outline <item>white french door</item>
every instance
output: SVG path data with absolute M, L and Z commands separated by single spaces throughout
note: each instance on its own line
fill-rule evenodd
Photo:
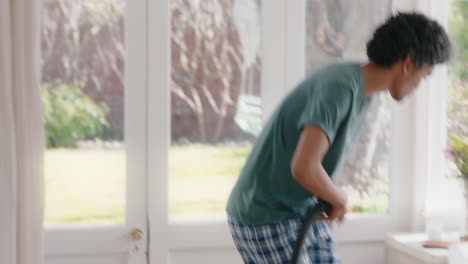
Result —
M 52 70 L 47 71 L 48 60 L 54 62 L 52 54 L 56 56 L 67 57 L 70 62 L 76 61 L 79 68 L 70 71 L 69 76 L 77 73 L 93 71 L 92 65 L 87 63 L 86 57 L 93 57 L 95 63 L 101 59 L 112 58 L 108 63 L 115 63 L 115 72 L 122 71 L 119 77 L 122 83 L 106 85 L 102 78 L 112 81 L 112 75 L 106 75 L 105 71 L 98 72 L 90 78 L 102 84 L 102 89 L 96 89 L 85 82 L 82 87 L 74 83 L 95 101 L 103 99 L 109 110 L 107 118 L 110 125 L 107 136 L 114 143 L 108 147 L 99 147 L 98 143 L 87 147 L 60 147 L 48 149 L 46 155 L 46 180 L 47 214 L 45 230 L 45 252 L 47 264 L 69 264 L 73 263 L 88 264 L 142 264 L 147 263 L 148 226 L 147 221 L 147 145 L 147 86 L 146 67 L 147 55 L 146 22 L 147 0 L 126 1 L 96 1 L 45 1 L 44 10 L 51 16 L 44 18 L 45 23 L 58 23 L 47 28 L 50 32 L 44 32 L 44 38 L 55 37 L 56 44 L 66 48 L 73 47 L 69 52 L 62 53 L 52 46 L 43 51 L 44 71 L 43 82 L 59 79 L 63 81 L 63 86 L 68 86 L 63 75 Z M 66 35 L 74 26 L 83 25 L 82 20 L 95 24 L 89 35 L 83 28 L 77 28 L 77 42 L 70 42 Z M 84 49 L 90 38 L 95 48 L 100 50 Z M 64 24 L 62 35 L 51 32 L 61 28 L 59 24 Z M 117 34 L 100 38 L 105 30 Z M 58 15 L 64 15 L 64 20 L 54 21 Z M 111 38 L 115 41 L 111 47 L 107 46 Z M 101 70 L 110 65 L 99 65 Z M 116 44 L 123 50 L 114 49 Z

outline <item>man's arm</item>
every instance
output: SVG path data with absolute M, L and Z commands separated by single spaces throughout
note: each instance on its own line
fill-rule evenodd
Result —
M 316 196 L 330 203 L 334 207 L 328 218 L 330 220 L 338 219 L 342 220 L 345 215 L 347 198 L 345 193 L 332 181 L 322 165 L 322 161 L 329 148 L 329 142 L 327 136 L 323 130 L 317 126 L 307 125 L 302 131 L 301 136 L 291 163 L 291 169 L 294 179 L 299 183 L 307 190 Z

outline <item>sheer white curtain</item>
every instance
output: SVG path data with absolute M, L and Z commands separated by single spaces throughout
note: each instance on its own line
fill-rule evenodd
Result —
M 44 134 L 40 95 L 40 28 L 41 0 L 0 0 L 0 264 L 39 264 L 43 263 L 43 173 Z

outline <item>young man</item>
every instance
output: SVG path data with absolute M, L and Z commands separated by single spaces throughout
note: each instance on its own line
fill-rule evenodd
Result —
M 313 206 L 319 198 L 329 202 L 333 208 L 326 220 L 318 220 L 313 223 L 305 243 L 301 263 L 340 263 L 335 251 L 335 245 L 326 221 L 342 221 L 346 212 L 347 199 L 345 194 L 331 179 L 340 166 L 350 145 L 355 140 L 373 95 L 381 91 L 388 91 L 395 100 L 401 100 L 415 89 L 423 78 L 430 75 L 435 64 L 446 62 L 450 58 L 451 46 L 445 31 L 437 22 L 417 13 L 398 13 L 390 18 L 375 31 L 372 38 L 367 44 L 367 53 L 369 60 L 368 64 L 348 63 L 330 65 L 311 75 L 294 89 L 282 102 L 270 118 L 256 142 L 251 153 L 229 198 L 227 209 L 229 226 L 237 248 L 245 263 L 259 263 L 266 264 L 289 263 L 301 221 L 309 207 Z

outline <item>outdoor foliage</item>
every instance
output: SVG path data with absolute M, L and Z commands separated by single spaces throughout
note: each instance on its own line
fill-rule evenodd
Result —
M 172 112 L 173 118 L 184 118 L 184 115 L 196 120 L 193 125 L 197 127 L 183 136 L 199 142 L 219 142 L 225 133 L 226 127 L 234 122 L 233 113 L 236 109 L 239 95 L 243 93 L 254 95 L 251 90 L 260 90 L 252 88 L 253 82 L 248 80 L 259 67 L 259 33 L 258 2 L 241 0 L 233 1 L 204 0 L 200 1 L 174 0 L 171 3 L 171 37 L 172 59 L 171 90 L 173 98 Z
M 106 118 L 108 111 L 106 106 L 97 104 L 88 96 L 83 93 L 82 89 L 72 85 L 62 84 L 55 86 L 49 83 L 45 83 L 42 92 L 42 96 L 44 112 L 44 116 L 47 144 L 48 148 L 67 147 L 73 147 L 78 140 L 97 136 L 102 132 L 104 127 L 108 125 Z
M 452 0 L 451 4 L 451 8 L 449 18 L 449 32 L 450 38 L 454 46 L 454 53 L 455 57 L 450 66 L 451 73 L 455 76 L 460 79 L 468 79 L 468 1 L 464 0 Z
M 456 135 L 466 137 L 468 137 L 468 52 L 468 1 L 464 0 L 453 0 L 451 4 L 451 10 L 449 18 L 449 34 L 453 46 L 454 56 L 449 65 L 450 87 L 448 97 L 448 135 Z
M 124 27 L 124 13 L 125 1 L 121 0 L 44 0 L 42 18 L 41 50 L 42 54 L 42 82 L 58 84 L 63 83 L 81 88 L 83 92 L 97 102 L 104 102 L 109 108 L 107 119 L 109 125 L 100 136 L 107 140 L 123 140 L 123 115 L 124 93 L 123 87 L 124 67 L 124 57 L 125 53 L 123 37 Z
M 114 75 L 118 77 L 119 84 L 123 85 L 123 75 L 121 62 L 124 56 L 124 44 L 122 40 L 124 1 L 118 0 L 97 1 L 93 0 L 45 0 L 42 24 L 42 47 L 43 69 L 43 80 L 54 83 L 58 80 L 84 88 L 93 88 L 99 91 L 103 89 L 108 78 Z
M 460 173 L 459 176 L 463 178 L 468 179 L 468 138 L 461 138 L 457 136 L 452 136 L 451 138 L 450 149 L 450 154 L 452 157 Z

